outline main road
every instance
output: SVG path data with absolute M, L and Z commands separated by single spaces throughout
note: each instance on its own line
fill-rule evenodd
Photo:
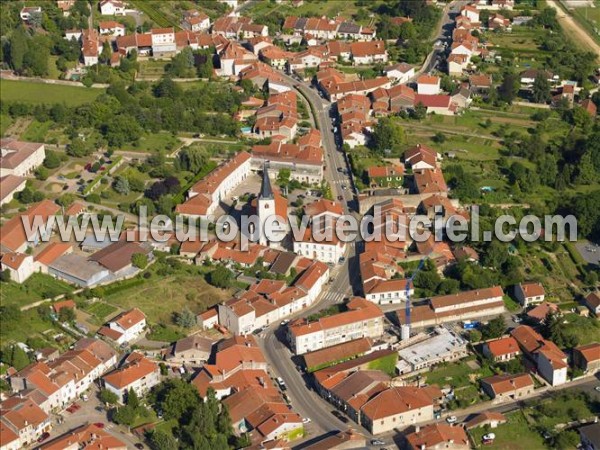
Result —
M 298 371 L 287 346 L 285 336 L 286 328 L 273 324 L 264 331 L 259 342 L 274 374 L 283 378 L 286 383 L 288 396 L 295 410 L 306 418 L 310 418 L 312 423 L 306 426 L 310 433 L 320 432 L 324 433 L 347 429 L 350 425 L 344 423 L 331 414 L 332 406 L 318 395 L 312 387 L 312 378 Z M 317 91 L 308 84 L 284 73 L 279 72 L 294 89 L 310 103 L 314 120 L 321 133 L 326 168 L 325 177 L 331 188 L 333 198 L 341 202 L 345 214 L 352 213 L 348 204 L 357 205 L 354 194 L 355 191 L 347 155 L 337 149 L 333 119 L 335 115 L 332 104 L 320 96 Z M 331 280 L 313 306 L 298 313 L 297 316 L 307 316 L 314 312 L 343 301 L 345 297 L 360 292 L 361 287 L 356 242 L 348 243 L 344 262 L 331 269 Z M 439 27 L 438 39 L 451 36 L 453 16 L 464 2 L 456 1 L 445 7 L 444 16 Z M 420 72 L 429 71 L 440 49 L 434 49 L 427 58 Z M 365 435 L 371 436 L 365 429 L 360 429 Z M 352 423 L 353 428 L 361 428 L 358 424 Z

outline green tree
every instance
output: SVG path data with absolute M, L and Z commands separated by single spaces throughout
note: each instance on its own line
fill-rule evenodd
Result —
M 279 170 L 277 178 L 277 184 L 281 186 L 285 186 L 285 185 L 289 184 L 291 176 L 291 170 L 286 168 L 283 168 Z
M 202 401 L 195 386 L 180 379 L 170 379 L 158 385 L 154 393 L 157 408 L 162 411 L 165 419 L 168 420 L 174 419 L 179 422 L 183 420 L 184 416 L 188 415 L 189 411 Z
M 185 148 L 179 153 L 178 158 L 179 165 L 182 170 L 191 171 L 189 172 L 198 173 L 205 166 L 208 161 L 208 156 L 205 148 L 196 144 L 194 144 Z
M 503 75 L 503 80 L 498 89 L 498 95 L 499 99 L 507 103 L 511 104 L 515 98 L 518 92 L 519 88 L 519 80 L 516 74 L 508 72 Z
M 542 71 L 537 74 L 532 87 L 532 97 L 535 103 L 545 103 L 549 101 L 551 97 L 550 89 L 551 87 L 546 75 L 545 72 Z
M 9 42 L 9 48 L 10 62 L 12 67 L 15 71 L 19 72 L 23 69 L 24 57 L 27 51 L 28 47 L 28 38 L 26 33 L 22 26 L 19 26 L 11 35 Z
M 54 151 L 50 150 L 46 150 L 46 155 L 43 164 L 47 169 L 54 169 L 59 167 L 61 163 L 60 157 Z
M 168 434 L 162 431 L 158 430 L 154 430 L 151 434 L 149 440 L 149 445 L 151 449 L 156 450 L 177 450 L 179 447 L 178 442 L 172 434 Z
M 126 399 L 126 405 L 131 408 L 135 411 L 140 405 L 140 401 L 138 396 L 136 392 L 133 388 L 130 388 L 127 394 Z
M 142 253 L 134 253 L 131 258 L 132 265 L 137 268 L 144 270 L 148 264 L 148 258 L 146 254 Z
M 391 118 L 381 118 L 375 126 L 372 138 L 374 149 L 379 152 L 383 152 L 387 150 L 391 150 L 397 148 L 405 143 L 406 137 L 403 128 Z
M 501 337 L 505 333 L 506 329 L 506 324 L 503 316 L 499 316 L 491 320 L 487 324 L 482 327 L 482 336 L 484 340 L 486 340 Z
M 223 266 L 219 265 L 219 266 L 209 273 L 207 277 L 207 281 L 212 285 L 221 288 L 225 288 L 229 287 L 233 278 L 233 274 L 230 270 Z
M 184 309 L 183 311 L 176 313 L 175 322 L 177 325 L 183 328 L 190 328 L 196 325 L 196 316 L 188 309 Z
M 131 426 L 134 422 L 137 416 L 135 409 L 127 405 L 127 406 L 118 407 L 117 409 L 113 411 L 112 415 L 112 419 L 115 423 L 128 426 Z
M 110 60 L 112 55 L 112 51 L 110 43 L 108 41 L 104 41 L 102 48 L 102 50 L 99 56 L 99 60 L 101 64 L 106 64 L 111 61 Z
M 599 175 L 594 166 L 592 159 L 591 153 L 587 152 L 581 157 L 578 167 L 578 174 L 575 180 L 577 184 L 591 184 L 598 181 L 600 179 Z
M 58 316 L 59 321 L 64 322 L 71 322 L 75 321 L 76 318 L 74 309 L 72 308 L 70 308 L 64 307 L 60 309 Z
M 2 361 L 9 366 L 13 366 L 16 370 L 20 370 L 30 364 L 30 359 L 26 352 L 23 349 L 16 345 L 13 345 L 9 347 L 2 350 Z M 5 319 L 3 315 L 3 322 Z
M 117 395 L 113 392 L 108 390 L 109 389 L 101 389 L 98 395 L 101 402 L 106 404 L 113 405 L 117 403 L 119 399 Z
M 122 176 L 118 176 L 113 183 L 113 189 L 118 193 L 122 195 L 128 195 L 131 191 L 128 179 Z

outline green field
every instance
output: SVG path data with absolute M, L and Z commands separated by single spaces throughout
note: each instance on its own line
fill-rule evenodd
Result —
M 475 445 L 475 448 L 486 448 L 500 450 L 522 450 L 543 449 L 547 448 L 541 435 L 537 432 L 531 429 L 521 411 L 517 411 L 506 415 L 508 420 L 506 424 L 500 425 L 496 429 L 492 430 L 496 436 L 493 444 L 484 446 L 481 444 L 482 440 L 482 436 L 490 431 L 482 427 L 474 429 L 469 432 Z
M 48 275 L 39 273 L 35 273 L 21 285 L 14 282 L 2 283 L 0 290 L 0 304 L 3 306 L 10 305 L 23 306 L 43 299 L 57 296 L 63 294 L 72 292 L 73 288 L 69 285 Z
M 474 358 L 467 358 L 467 360 L 463 360 L 459 362 L 442 364 L 430 371 L 425 373 L 424 376 L 428 384 L 435 384 L 441 387 L 446 385 L 450 385 L 454 388 L 464 387 L 468 386 L 472 383 L 476 382 L 477 379 L 493 375 L 492 371 L 487 367 L 481 368 L 475 371 L 466 363 Z
M 4 114 L 0 114 L 0 136 L 3 136 L 7 130 L 12 124 L 13 123 L 13 119 L 9 116 Z
M 101 302 L 96 302 L 85 307 L 85 311 L 90 314 L 94 316 L 102 323 L 117 311 L 117 307 Z
M 99 89 L 71 86 L 57 85 L 42 83 L 7 80 L 0 80 L 0 84 L 1 100 L 8 102 L 16 102 L 16 101 L 35 104 L 42 103 L 48 104 L 57 103 L 64 103 L 68 106 L 76 106 L 94 101 L 105 90 Z
M 387 374 L 393 378 L 396 374 L 396 364 L 399 354 L 395 353 L 388 356 L 383 357 L 369 363 L 368 368 L 371 370 L 379 370 Z
M 138 151 L 143 152 L 165 150 L 168 152 L 173 150 L 182 142 L 169 133 L 147 133 L 141 137 L 136 145 L 129 143 L 126 144 L 120 149 L 128 151 Z

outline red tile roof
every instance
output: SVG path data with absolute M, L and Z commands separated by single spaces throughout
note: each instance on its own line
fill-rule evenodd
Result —
M 513 354 L 519 353 L 520 351 L 517 341 L 511 337 L 506 337 L 494 341 L 490 341 L 485 344 L 488 348 L 490 352 L 494 357 L 498 357 Z
M 103 381 L 119 389 L 123 389 L 140 379 L 153 373 L 158 371 L 158 365 L 145 357 L 139 353 L 132 353 L 126 360 L 124 365 L 114 371 L 107 374 L 102 377 Z

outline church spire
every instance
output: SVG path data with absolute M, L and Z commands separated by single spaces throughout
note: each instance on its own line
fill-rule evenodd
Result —
M 274 198 L 268 173 L 268 166 L 266 161 L 263 166 L 263 171 L 262 182 L 260 191 L 259 196 L 260 199 L 272 199 Z

